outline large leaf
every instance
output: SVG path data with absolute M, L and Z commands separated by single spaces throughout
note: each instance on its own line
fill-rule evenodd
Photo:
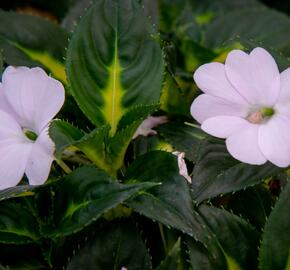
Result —
M 193 270 L 239 270 L 256 269 L 257 261 L 257 247 L 259 239 L 259 233 L 250 225 L 242 219 L 224 210 L 209 206 L 203 205 L 199 208 L 199 212 L 206 222 L 211 232 L 208 236 L 211 241 L 210 245 L 212 249 L 211 252 L 207 247 L 200 244 L 189 238 L 187 240 L 191 265 Z
M 109 224 L 97 232 L 95 239 L 93 239 L 83 248 L 77 252 L 68 265 L 67 270 L 76 270 L 83 269 L 92 270 L 117 269 L 119 270 L 123 267 L 132 270 L 147 270 L 151 269 L 151 264 L 150 257 L 136 227 L 129 222 L 121 219 L 120 221 Z
M 239 36 L 241 40 L 253 40 L 257 42 L 261 42 L 262 46 L 272 47 L 281 51 L 289 51 L 290 38 L 288 34 L 290 30 L 290 19 L 285 15 L 277 11 L 266 8 L 248 8 L 234 11 L 218 18 L 209 25 L 205 33 L 204 39 L 205 45 L 214 48 L 218 48 L 223 47 L 225 43 L 229 43 L 230 39 Z M 235 24 L 231 24 L 234 20 Z M 276 31 L 278 27 L 279 31 Z
M 80 230 L 91 223 L 98 218 L 104 213 L 121 203 L 133 195 L 137 194 L 140 192 L 157 184 L 150 183 L 134 184 L 127 185 L 121 184 L 113 180 L 104 172 L 94 167 L 86 167 L 86 166 L 76 170 L 72 173 L 57 183 L 53 191 L 53 207 L 55 228 L 53 230 L 49 224 L 43 228 L 44 233 L 52 237 L 71 234 Z
M 59 79 L 63 82 L 66 82 L 66 78 L 64 66 L 61 62 L 63 58 L 68 37 L 65 31 L 55 24 L 39 17 L 0 10 L 0 47 L 2 51 L 5 62 L 11 65 L 43 66 L 50 71 L 55 78 Z
M 162 183 L 161 185 L 144 192 L 128 201 L 128 204 L 136 211 L 154 220 L 156 220 L 164 224 L 169 227 L 173 227 L 186 233 L 203 242 L 207 242 L 207 230 L 202 219 L 199 216 L 194 210 L 192 200 L 190 194 L 189 186 L 184 177 L 180 176 L 177 162 L 177 158 L 170 153 L 159 151 L 154 151 L 139 157 L 136 160 L 128 169 L 126 178 L 142 183 L 148 181 Z
M 260 270 L 288 270 L 290 266 L 290 221 L 289 217 L 290 205 L 290 185 L 289 182 L 282 192 L 276 204 L 274 209 L 273 209 L 265 226 L 262 243 L 260 251 Z
M 221 195 L 232 192 L 234 192 L 259 183 L 264 180 L 278 173 L 281 169 L 269 163 L 261 166 L 245 164 L 231 157 L 226 148 L 224 141 L 220 140 L 212 139 L 204 142 L 201 148 L 202 149 L 199 153 L 199 157 L 193 171 L 193 181 L 192 179 L 193 195 L 194 199 L 198 202 Z
M 98 0 L 81 20 L 75 32 L 69 45 L 67 58 L 68 78 L 71 85 L 71 91 L 86 116 L 96 125 L 110 124 L 113 133 L 115 132 L 119 121 L 129 108 L 135 105 L 157 102 L 159 98 L 163 74 L 163 62 L 161 50 L 157 41 L 157 37 L 136 0 Z

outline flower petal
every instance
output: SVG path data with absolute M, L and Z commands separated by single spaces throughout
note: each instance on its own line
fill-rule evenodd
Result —
M 39 134 L 41 131 L 56 114 L 60 109 L 64 102 L 64 89 L 61 83 L 50 77 L 40 68 L 35 68 L 17 67 L 17 68 L 10 66 L 4 71 L 2 82 L 6 98 L 13 109 L 19 117 L 19 122 L 22 127 L 28 128 Z
M 262 153 L 259 147 L 258 142 L 259 125 L 248 123 L 243 129 L 239 130 L 231 135 L 226 139 L 226 145 L 229 152 L 233 157 L 243 162 L 256 165 L 261 165 L 267 161 L 265 157 Z
M 264 49 L 257 47 L 249 55 L 240 50 L 233 50 L 228 54 L 225 65 L 226 73 L 230 81 L 240 94 L 246 98 L 250 104 L 254 105 L 269 106 L 273 106 L 277 100 L 280 90 L 280 77 L 277 65 L 273 57 Z
M 3 189 L 15 186 L 20 182 L 24 174 L 25 169 L 27 161 L 31 151 L 32 144 L 26 142 L 14 140 L 1 140 L 0 143 L 0 189 Z
M 276 165 L 280 167 L 286 167 L 290 165 L 290 119 L 284 116 L 280 115 L 274 115 L 265 125 L 261 125 L 259 132 L 259 145 L 261 150 L 266 158 L 271 162 Z
M 32 145 L 29 141 L 24 135 L 18 123 L 8 114 L 6 112 L 0 111 L 0 171 L 0 189 L 16 186 L 23 176 L 28 157 L 30 153 Z
M 165 116 L 159 116 L 155 117 L 153 116 L 149 116 L 148 118 L 144 120 L 138 128 L 133 136 L 133 139 L 137 138 L 140 134 L 142 136 L 157 135 L 157 133 L 153 128 L 165 123 L 168 122 L 168 118 Z
M 279 114 L 285 115 L 290 117 L 290 68 L 289 68 L 285 70 L 280 74 L 280 94 L 275 105 L 275 111 Z
M 207 133 L 213 136 L 220 138 L 226 138 L 230 136 L 232 134 L 247 126 L 248 125 L 248 121 L 247 121 L 242 118 L 230 116 L 216 116 L 218 117 L 213 117 L 208 119 L 203 122 L 201 128 Z
M 45 128 L 39 136 L 33 145 L 32 150 L 27 163 L 25 173 L 31 185 L 39 185 L 44 183 L 47 179 L 49 175 L 50 169 L 54 158 L 53 155 L 55 149 L 53 141 L 50 138 L 48 134 L 48 128 Z
M 224 64 L 214 62 L 214 63 L 205 64 L 201 66 L 195 71 L 194 75 L 194 79 L 198 87 L 205 93 L 209 95 L 216 96 L 230 101 L 236 103 L 241 104 L 248 105 L 245 99 L 241 96 L 239 92 L 236 91 L 229 81 L 226 75 L 225 68 Z
M 227 116 L 247 117 L 248 112 L 248 108 L 240 104 L 234 103 L 218 97 L 212 96 L 206 94 L 202 94 L 197 97 L 193 102 L 191 106 L 191 114 L 197 121 L 201 123 L 207 119 L 213 117 L 222 115 Z

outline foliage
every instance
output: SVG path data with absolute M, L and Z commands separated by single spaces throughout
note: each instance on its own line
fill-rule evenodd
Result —
M 287 169 L 279 168 L 269 162 L 261 166 L 245 164 L 230 157 L 223 140 L 214 138 L 204 133 L 190 115 L 190 104 L 200 92 L 192 79 L 192 73 L 202 64 L 209 62 L 224 62 L 227 53 L 233 49 L 249 50 L 257 46 L 267 48 L 274 56 L 281 70 L 290 65 L 290 19 L 287 15 L 269 8 L 256 0 L 239 1 L 225 0 L 216 1 L 180 0 L 83 0 L 79 1 L 64 1 L 60 7 L 44 0 L 41 6 L 58 20 L 50 21 L 40 13 L 36 15 L 0 10 L 0 30 L 1 72 L 7 65 L 24 66 L 41 66 L 66 87 L 66 103 L 58 118 L 50 123 L 49 134 L 55 145 L 55 161 L 46 184 L 39 186 L 29 186 L 25 177 L 19 186 L 0 191 L 0 269 L 77 269 L 212 270 L 220 269 L 239 270 L 255 269 L 266 270 L 290 270 L 290 226 L 289 209 L 290 188 Z M 150 115 L 166 115 L 169 122 L 155 128 L 157 135 L 132 139 L 139 126 Z M 185 160 L 192 183 L 188 182 L 179 172 L 178 159 L 173 151 L 185 152 Z

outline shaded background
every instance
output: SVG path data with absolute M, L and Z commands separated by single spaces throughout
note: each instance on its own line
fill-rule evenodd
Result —
M 78 2 L 78 0 L 62 0 L 58 1 L 44 0 L 11 0 L 9 1 L 0 1 L 0 8 L 6 10 L 14 10 L 32 7 L 41 11 L 45 11 L 50 13 L 54 15 L 59 21 L 64 17 L 68 10 L 70 6 Z M 268 6 L 288 14 L 290 14 L 290 4 L 289 0 L 259 0 Z M 212 0 L 213 2 L 220 0 Z

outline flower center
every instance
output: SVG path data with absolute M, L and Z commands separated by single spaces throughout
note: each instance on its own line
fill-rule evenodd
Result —
M 261 108 L 260 110 L 251 112 L 246 119 L 250 122 L 254 124 L 259 124 L 266 121 L 267 120 L 276 113 L 274 109 L 269 107 L 264 107 L 266 108 Z
M 37 134 L 30 130 L 25 128 L 23 128 L 23 131 L 26 137 L 32 141 L 36 141 L 37 137 L 38 137 Z

